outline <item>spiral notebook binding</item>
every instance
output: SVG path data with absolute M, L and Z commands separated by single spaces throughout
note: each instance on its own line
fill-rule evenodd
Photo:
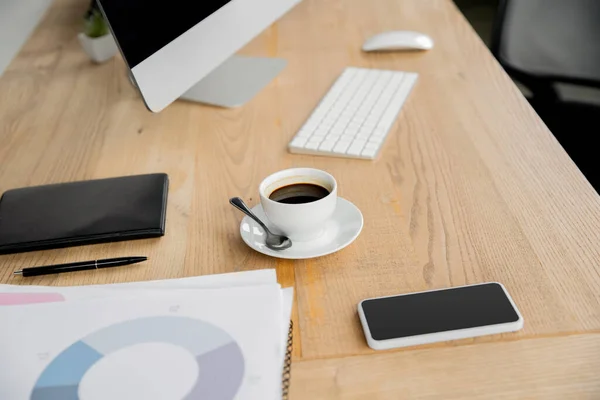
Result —
M 282 376 L 282 400 L 288 400 L 291 375 L 292 349 L 293 351 L 293 321 L 290 321 L 287 344 L 286 352 Z

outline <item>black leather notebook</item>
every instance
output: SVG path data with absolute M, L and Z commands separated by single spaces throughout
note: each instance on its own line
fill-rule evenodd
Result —
M 168 187 L 168 178 L 166 174 L 142 175 L 48 185 L 9 190 L 0 197 L 0 254 L 12 253 L 115 241 L 164 236 Z

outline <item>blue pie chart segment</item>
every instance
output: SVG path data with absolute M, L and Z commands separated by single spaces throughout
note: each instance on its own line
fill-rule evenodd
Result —
M 244 372 L 244 359 L 239 345 L 223 330 L 211 324 L 200 320 L 184 317 L 161 316 L 131 320 L 112 325 L 95 332 L 76 342 L 55 357 L 38 378 L 31 394 L 31 400 L 78 400 L 78 388 L 81 380 L 89 368 L 103 357 L 115 351 L 137 344 L 154 342 L 167 343 L 183 347 L 193 355 L 198 365 L 200 373 L 190 393 L 186 396 L 186 400 L 206 399 L 225 400 L 232 400 L 242 383 Z

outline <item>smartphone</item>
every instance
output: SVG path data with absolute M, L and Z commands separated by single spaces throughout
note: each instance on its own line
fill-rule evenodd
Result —
M 358 304 L 358 312 L 369 347 L 378 350 L 409 346 L 520 330 L 523 326 L 523 319 L 515 304 L 502 284 L 493 282 L 384 297 L 365 299 Z

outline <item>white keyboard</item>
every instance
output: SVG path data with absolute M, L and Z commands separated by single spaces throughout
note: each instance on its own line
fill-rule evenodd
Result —
M 343 72 L 302 127 L 288 145 L 289 152 L 296 153 L 367 159 L 375 159 L 387 135 L 418 77 L 416 73 L 349 67 Z

